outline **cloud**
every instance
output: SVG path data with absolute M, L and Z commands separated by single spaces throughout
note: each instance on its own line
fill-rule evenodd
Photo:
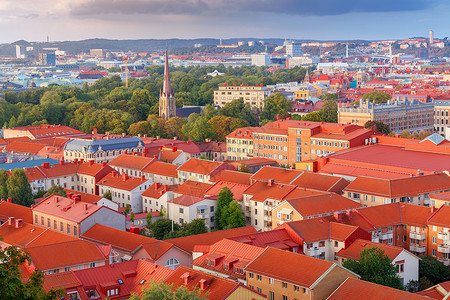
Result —
M 20 15 L 19 18 L 28 19 L 34 19 L 39 17 L 39 15 L 35 13 L 30 13 L 32 14 Z
M 71 14 L 79 16 L 90 16 L 102 14 L 110 14 L 123 15 L 138 14 L 157 15 L 162 14 L 185 15 L 208 15 L 212 14 L 217 16 L 257 12 L 310 16 L 339 15 L 354 12 L 390 12 L 424 10 L 436 5 L 440 1 L 421 0 L 316 0 L 87 0 L 85 3 L 71 5 Z

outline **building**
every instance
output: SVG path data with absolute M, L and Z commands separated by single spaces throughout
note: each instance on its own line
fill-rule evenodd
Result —
M 75 129 L 62 125 L 52 125 L 43 124 L 39 125 L 35 125 L 19 127 L 11 128 L 3 128 L 3 138 L 7 139 L 14 138 L 23 137 L 27 137 L 32 140 L 37 140 L 46 139 L 54 137 L 68 137 L 70 138 L 82 135 L 84 135 L 84 133 Z
M 430 202 L 430 206 L 434 206 L 435 208 L 439 208 L 444 205 L 450 205 L 450 192 L 444 192 L 440 193 L 429 194 Z
M 450 266 L 450 206 L 446 205 L 442 205 L 428 220 L 427 223 L 428 235 L 426 236 L 427 248 L 427 253 L 442 262 L 447 266 Z
M 19 219 L 23 220 L 23 222 L 31 224 L 33 221 L 32 210 L 28 207 L 27 207 L 13 203 L 11 198 L 7 198 L 9 199 L 1 199 L 0 202 L 0 225 L 7 221 L 10 217 L 14 217 L 15 219 Z
M 97 57 L 102 57 L 104 56 L 103 49 L 90 49 L 90 56 Z
M 167 120 L 172 117 L 176 117 L 176 110 L 175 97 L 173 92 L 171 88 L 170 79 L 168 58 L 168 54 L 166 49 L 165 56 L 165 60 L 164 77 L 163 88 L 160 93 L 159 102 L 159 116 L 163 119 Z
M 291 57 L 298 57 L 303 55 L 302 50 L 302 44 L 300 43 L 291 42 L 285 44 L 286 50 L 286 56 Z
M 27 58 L 26 49 L 27 47 L 25 46 L 15 45 L 16 53 L 16 58 L 21 59 Z
M 219 86 L 218 90 L 214 90 L 214 102 L 215 106 L 223 107 L 225 104 L 229 103 L 234 100 L 242 99 L 245 104 L 249 104 L 253 108 L 257 108 L 262 109 L 264 105 L 264 100 L 271 94 L 271 90 L 270 90 L 262 85 L 256 86 L 244 86 L 244 84 L 237 86 L 229 86 L 224 82 L 223 86 Z
M 433 99 L 434 109 L 434 130 L 438 133 L 444 136 L 448 139 L 450 137 L 446 130 L 447 127 L 449 127 L 449 118 L 450 104 L 450 100 L 438 99 L 434 100 Z
M 39 64 L 43 66 L 55 66 L 56 64 L 56 57 L 55 53 L 40 53 L 39 56 Z
M 167 201 L 174 199 L 174 193 L 173 193 L 176 189 L 176 187 L 168 185 L 162 185 L 158 182 L 155 182 L 149 187 L 141 194 L 142 202 L 143 212 L 152 212 L 159 211 L 163 210 L 163 209 L 167 211 Z
M 143 152 L 144 146 L 142 139 L 135 137 L 124 137 L 122 138 L 115 138 L 84 140 L 86 139 L 72 139 L 65 144 L 64 149 L 64 159 L 67 161 L 77 161 L 82 160 L 86 161 L 93 160 L 97 163 L 108 162 L 112 160 L 121 154 L 124 154 L 126 150 L 128 153 L 139 152 Z
M 33 224 L 37 226 L 48 228 L 61 233 L 76 237 L 79 237 L 96 224 L 100 224 L 121 230 L 125 230 L 125 216 L 122 214 L 107 207 L 93 204 L 81 201 L 77 195 L 71 195 L 71 198 L 56 195 L 52 195 L 43 200 L 32 208 L 33 218 Z
M 422 291 L 417 292 L 416 294 L 422 295 L 430 298 L 440 300 L 444 300 L 446 296 L 447 297 L 450 292 L 450 281 L 446 281 L 431 287 Z
M 373 206 L 397 202 L 408 203 L 419 205 L 430 206 L 430 197 L 432 193 L 446 192 L 450 191 L 450 176 L 445 173 L 437 173 L 435 174 L 421 175 L 403 178 L 384 179 L 359 176 L 344 189 L 344 195 L 350 199 L 366 206 Z
M 365 249 L 376 248 L 383 250 L 385 255 L 386 255 L 391 259 L 392 263 L 396 268 L 398 277 L 402 280 L 402 284 L 405 286 L 411 281 L 419 281 L 419 257 L 413 254 L 401 247 L 392 246 L 373 242 L 365 240 L 357 239 L 352 244 L 336 253 L 338 263 L 342 265 L 343 262 L 348 259 L 359 260 L 361 252 Z
M 186 163 L 177 168 L 178 175 L 178 179 L 179 183 L 183 183 L 187 181 L 187 180 L 200 182 L 205 183 L 210 183 L 210 179 L 223 170 L 232 170 L 234 169 L 224 162 L 218 162 L 194 158 L 190 158 Z
M 389 126 L 390 130 L 398 134 L 405 130 L 412 132 L 419 132 L 423 130 L 434 131 L 434 105 L 431 103 L 424 103 L 414 100 L 405 99 L 404 101 L 389 101 L 385 104 L 379 104 L 371 103 L 369 98 L 366 100 L 361 100 L 360 106 L 354 107 L 338 107 L 338 122 L 341 124 L 353 124 L 361 126 L 364 126 L 367 121 L 376 121 L 381 122 Z
M 124 154 L 119 155 L 108 163 L 108 165 L 115 169 L 118 172 L 122 174 L 128 174 L 129 176 L 138 177 L 144 175 L 143 170 L 158 160 L 156 158 L 152 158 L 140 156 L 132 155 L 128 155 L 127 151 L 125 151 Z
M 163 185 L 174 185 L 178 183 L 178 175 L 177 170 L 179 166 L 175 164 L 172 164 L 159 161 L 155 161 L 147 166 L 142 170 L 142 174 L 148 179 L 156 183 L 159 183 Z
M 227 156 L 227 160 L 238 161 L 245 160 L 253 157 L 253 130 L 258 129 L 255 127 L 243 127 L 235 130 L 231 133 L 226 136 Z
M 265 53 L 260 53 L 258 54 L 253 54 L 251 55 L 252 65 L 259 66 L 265 66 L 269 65 L 271 60 L 271 56 L 269 54 Z
M 277 300 L 294 299 L 303 300 L 310 299 L 308 300 L 326 299 L 348 278 L 352 278 L 359 279 L 358 275 L 344 268 L 338 264 L 270 247 L 267 247 L 254 259 L 244 268 L 247 276 L 247 286 L 263 294 L 268 295 L 268 299 Z

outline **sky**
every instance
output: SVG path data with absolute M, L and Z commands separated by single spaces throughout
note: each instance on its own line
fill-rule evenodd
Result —
M 416 36 L 428 36 L 429 30 L 434 30 L 435 37 L 442 38 L 450 35 L 450 17 L 450 1 L 444 0 L 0 0 L 0 43 L 8 43 L 23 39 L 29 41 L 45 41 L 48 35 L 51 41 L 78 40 L 93 38 L 128 39 L 163 38 L 274 38 L 328 40 L 343 40 L 362 39 L 366 40 L 389 39 L 401 39 Z

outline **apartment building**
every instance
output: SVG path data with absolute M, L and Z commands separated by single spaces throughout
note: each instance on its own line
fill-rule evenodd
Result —
M 141 194 L 142 202 L 143 212 L 151 212 L 160 211 L 163 209 L 167 211 L 167 201 L 171 200 L 175 197 L 173 192 L 176 190 L 175 186 L 166 185 L 162 185 L 156 181 Z
M 215 213 L 217 209 L 217 197 L 208 198 L 210 197 L 200 196 L 202 197 L 191 195 L 182 195 L 167 201 L 167 216 L 177 224 L 182 225 L 185 223 L 189 223 L 195 219 L 199 219 L 203 220 L 208 231 L 215 230 L 216 226 Z
M 244 103 L 249 105 L 254 108 L 262 109 L 264 105 L 264 100 L 273 92 L 262 84 L 258 86 L 248 86 L 243 84 L 239 86 L 230 86 L 225 83 L 214 91 L 214 102 L 215 106 L 223 107 L 225 104 L 229 103 L 234 100 L 243 99 Z
M 347 124 L 324 123 L 320 122 L 298 121 L 286 119 L 269 123 L 259 128 L 246 129 L 242 131 L 239 128 L 227 136 L 227 154 L 233 161 L 233 158 L 243 158 L 242 151 L 250 152 L 250 144 L 248 139 L 243 138 L 245 133 L 252 136 L 253 142 L 253 157 L 267 158 L 276 160 L 280 165 L 293 165 L 297 162 L 314 159 L 319 156 L 354 147 L 364 145 L 366 141 L 371 135 L 372 131 L 359 126 Z M 238 147 L 238 140 L 242 146 Z M 244 140 L 247 140 L 247 144 L 244 144 Z
M 163 185 L 174 185 L 178 183 L 178 174 L 177 170 L 179 166 L 174 164 L 167 163 L 158 161 L 155 162 L 147 166 L 142 170 L 142 174 L 148 179 L 156 183 L 159 183 Z
M 383 179 L 360 176 L 350 183 L 344 190 L 344 196 L 365 206 L 375 206 L 383 204 L 393 203 L 397 202 L 428 206 L 431 204 L 430 195 L 434 193 L 446 192 L 450 190 L 450 176 L 445 173 L 440 173 L 424 175 L 421 173 L 420 175 L 403 178 Z
M 228 160 L 235 161 L 245 160 L 253 157 L 253 131 L 257 128 L 253 127 L 243 127 L 236 130 L 226 136 L 227 158 Z
M 430 206 L 433 206 L 438 209 L 439 208 L 444 205 L 450 205 L 450 192 L 444 192 L 440 193 L 429 194 L 430 202 Z
M 427 231 L 428 233 L 426 237 L 427 243 L 427 254 L 432 256 L 436 258 L 447 266 L 450 266 L 450 206 L 443 205 L 431 216 L 427 222 Z
M 298 299 L 298 300 L 325 299 L 334 292 L 348 277 L 358 279 L 358 275 L 344 268 L 338 264 L 270 247 L 268 247 L 245 267 L 245 271 L 247 274 L 247 286 L 255 290 L 268 296 L 268 299 L 275 300 Z
M 125 216 L 116 211 L 104 206 L 100 206 L 82 201 L 78 195 L 71 195 L 73 198 L 69 198 L 56 195 L 52 195 L 43 200 L 32 208 L 33 218 L 33 224 L 75 237 L 79 237 L 97 223 L 101 224 L 122 230 L 125 230 Z
M 446 136 L 446 129 L 449 125 L 450 100 L 440 99 L 435 99 L 437 100 L 433 100 L 434 108 L 434 131 L 435 131 L 441 135 Z
M 130 176 L 135 177 L 139 177 L 143 175 L 143 170 L 158 160 L 156 158 L 142 157 L 144 156 L 129 155 L 127 151 L 125 151 L 124 154 L 119 155 L 108 163 L 108 165 L 115 169 L 118 172 L 122 174 L 124 173 Z
M 56 125 L 43 124 L 39 125 L 27 126 L 22 127 L 8 128 L 3 128 L 3 136 L 5 139 L 23 137 L 27 137 L 33 140 L 37 140 L 46 139 L 54 137 L 68 137 L 68 138 L 85 135 L 84 133 L 75 129 L 62 125 Z
M 177 170 L 179 183 L 183 183 L 187 181 L 187 180 L 196 181 L 203 183 L 210 183 L 210 179 L 223 170 L 232 170 L 234 169 L 224 162 L 218 162 L 195 158 L 191 158 L 184 164 L 180 166 Z
M 391 131 L 399 134 L 405 130 L 412 132 L 419 132 L 423 130 L 434 131 L 435 125 L 434 117 L 435 113 L 433 103 L 423 103 L 416 100 L 409 100 L 397 101 L 391 100 L 384 104 L 376 104 L 363 99 L 358 107 L 349 106 L 338 108 L 338 122 L 341 124 L 353 124 L 363 126 L 368 121 L 378 121 L 388 125 Z

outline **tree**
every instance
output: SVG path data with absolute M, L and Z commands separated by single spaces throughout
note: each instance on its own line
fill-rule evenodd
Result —
M 336 100 L 338 99 L 338 95 L 335 93 L 326 93 L 328 94 L 324 94 L 322 98 L 322 99 L 327 101 L 328 100 Z
M 147 228 L 150 228 L 150 226 L 152 223 L 152 212 L 148 212 L 146 217 L 147 223 Z
M 105 198 L 111 200 L 112 200 L 112 195 L 110 191 L 108 191 L 103 194 L 103 198 Z
M 134 295 L 130 296 L 130 300 L 206 300 L 208 299 L 201 296 L 201 290 L 195 289 L 192 291 L 188 290 L 188 288 L 182 285 L 174 289 L 173 285 L 168 285 L 162 281 L 159 283 L 152 282 L 149 286 L 144 288 L 141 297 Z
M 183 139 L 184 138 L 182 128 L 187 122 L 184 118 L 178 117 L 172 117 L 165 122 L 165 130 L 168 135 L 172 137 L 177 137 L 181 139 Z
M 261 119 L 273 120 L 278 115 L 284 115 L 291 111 L 292 102 L 287 99 L 282 93 L 276 93 L 271 95 L 264 100 L 264 107 L 261 113 Z
M 398 289 L 403 289 L 401 279 L 397 275 L 396 267 L 392 264 L 391 259 L 386 255 L 382 249 L 375 247 L 365 248 L 360 254 L 359 260 L 347 259 L 342 266 L 356 273 L 361 276 L 361 280 L 363 280 Z
M 130 218 L 131 221 L 134 226 L 135 216 L 135 215 L 132 211 Z
M 246 164 L 242 163 L 241 163 L 239 167 L 239 171 L 245 173 L 250 173 L 250 169 Z
M 303 121 L 310 121 L 319 122 L 323 122 L 323 117 L 321 113 L 317 111 L 316 111 L 309 113 L 300 119 Z
M 6 170 L 2 169 L 0 169 L 0 199 L 5 199 L 8 197 L 7 182 L 8 176 Z
M 391 99 L 391 95 L 387 93 L 379 91 L 372 91 L 362 95 L 361 97 L 363 100 L 368 99 L 371 101 L 375 101 L 376 104 L 385 103 L 390 99 Z
M 65 197 L 67 197 L 67 194 L 63 187 L 59 186 L 52 185 L 50 189 L 44 194 L 44 197 L 48 197 L 54 194 Z
M 34 271 L 26 282 L 22 282 L 22 273 L 19 267 L 30 260 L 29 255 L 20 249 L 14 246 L 11 246 L 4 249 L 0 249 L 0 261 L 2 262 L 0 265 L 0 299 L 21 299 L 30 300 L 34 299 L 43 300 L 52 300 L 60 297 L 64 294 L 62 290 L 51 290 L 47 293 L 43 287 L 43 280 L 44 276 L 42 272 L 38 270 Z
M 152 233 L 153 237 L 160 240 L 163 239 L 166 234 L 172 231 L 172 220 L 162 218 L 157 220 L 152 224 L 150 226 Z M 174 231 L 178 231 L 180 230 L 180 226 L 178 224 L 174 223 L 173 225 Z
M 221 225 L 223 229 L 229 229 L 241 227 L 245 226 L 246 224 L 245 218 L 241 210 L 239 203 L 235 200 L 231 201 L 222 214 L 220 221 Z
M 128 215 L 130 212 L 131 211 L 129 203 L 128 205 L 127 203 L 124 211 L 125 215 Z
M 419 277 L 425 277 L 431 281 L 434 285 L 446 281 L 450 279 L 450 272 L 449 268 L 432 256 L 427 255 L 420 258 L 423 258 L 419 262 Z
M 13 169 L 11 176 L 7 180 L 6 184 L 8 192 L 8 196 L 12 198 L 12 202 L 21 205 L 30 207 L 33 203 L 33 199 L 32 190 L 27 177 L 26 173 L 21 169 Z
M 184 230 L 185 230 L 191 235 L 193 235 L 205 233 L 207 232 L 207 229 L 205 223 L 202 219 L 195 219 L 188 223 L 184 226 Z
M 321 115 L 324 122 L 333 123 L 337 123 L 338 121 L 338 107 L 336 101 L 332 100 L 327 100 L 323 105 L 319 111 Z
M 218 195 L 217 204 L 217 210 L 215 214 L 216 223 L 218 228 L 221 229 L 225 229 L 223 228 L 227 225 L 226 223 L 222 218 L 222 216 L 227 209 L 229 205 L 233 200 L 233 194 L 230 189 L 226 186 L 224 186 L 221 190 Z
M 390 130 L 389 125 L 386 124 L 380 121 L 376 121 L 368 120 L 364 125 L 365 128 L 370 129 L 371 129 L 380 133 L 387 134 L 391 133 L 390 132 Z

